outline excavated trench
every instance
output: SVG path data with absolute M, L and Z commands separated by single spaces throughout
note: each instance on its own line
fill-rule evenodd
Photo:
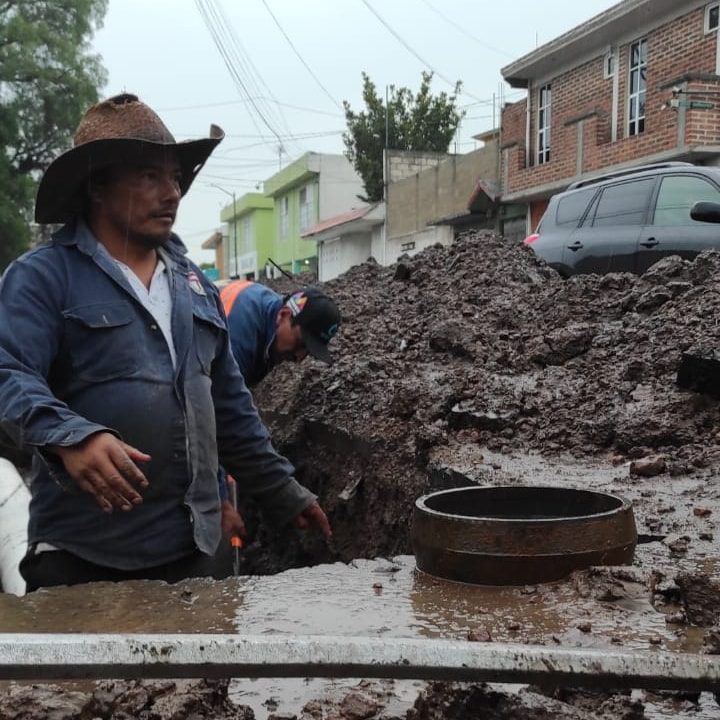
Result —
M 338 362 L 329 369 L 308 360 L 300 366 L 281 366 L 256 390 L 256 400 L 279 449 L 296 464 L 298 478 L 317 493 L 334 526 L 331 542 L 290 530 L 273 534 L 250 505 L 244 508 L 251 539 L 241 554 L 243 579 L 189 582 L 173 587 L 152 583 L 57 589 L 21 599 L 0 596 L 0 627 L 3 631 L 287 633 L 439 638 L 642 651 L 720 652 L 720 543 L 715 526 L 720 510 L 720 411 L 716 399 L 676 387 L 675 377 L 682 352 L 717 347 L 720 340 L 720 254 L 707 252 L 692 263 L 666 258 L 642 278 L 620 275 L 562 280 L 524 248 L 487 234 L 472 234 L 448 248 L 435 247 L 386 269 L 370 261 L 324 287 L 339 301 L 345 321 L 334 344 Z M 594 693 L 554 689 L 367 681 L 233 681 L 229 683 L 108 683 L 59 689 L 11 685 L 0 699 L 0 718 L 111 718 L 256 717 L 453 719 L 488 718 L 711 718 L 720 709 L 710 694 Z M 417 496 L 470 483 L 497 485 L 528 484 L 588 488 L 628 497 L 633 503 L 640 540 L 632 567 L 587 569 L 555 583 L 511 588 L 472 587 L 443 582 L 417 573 L 410 552 L 409 523 Z

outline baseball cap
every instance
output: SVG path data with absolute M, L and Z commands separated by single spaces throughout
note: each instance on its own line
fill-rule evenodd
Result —
M 301 328 L 303 343 L 308 353 L 317 359 L 329 365 L 333 363 L 333 358 L 328 349 L 328 343 L 337 332 L 341 321 L 340 311 L 334 301 L 317 288 L 306 288 L 290 295 L 285 304 L 292 312 L 293 323 Z

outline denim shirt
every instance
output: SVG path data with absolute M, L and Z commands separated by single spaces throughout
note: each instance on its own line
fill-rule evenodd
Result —
M 270 354 L 270 349 L 277 332 L 277 315 L 283 304 L 283 297 L 262 284 L 254 283 L 243 290 L 236 298 L 227 319 L 230 334 L 231 350 L 248 387 L 254 387 L 268 374 L 275 364 Z
M 218 459 L 236 479 L 243 494 L 256 500 L 270 520 L 282 525 L 307 507 L 316 497 L 295 481 L 291 464 L 275 452 L 230 350 L 226 322 L 216 289 L 185 256 L 182 242 L 174 235 L 162 250 L 168 270 L 172 301 L 172 330 L 178 365 L 174 369 L 168 347 L 158 325 L 136 297 L 123 274 L 82 222 L 65 225 L 47 245 L 38 247 L 11 264 L 0 282 L 0 426 L 22 447 L 34 450 L 28 543 L 47 542 L 97 564 L 128 570 L 164 564 L 198 549 L 210 555 L 217 549 L 221 534 L 217 475 Z M 128 512 L 103 513 L 90 495 L 79 490 L 49 446 L 71 446 L 100 431 L 111 431 L 129 444 L 152 456 L 152 461 L 140 465 L 150 484 L 142 493 L 144 502 Z

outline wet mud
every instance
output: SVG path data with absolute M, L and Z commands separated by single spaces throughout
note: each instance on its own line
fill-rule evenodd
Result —
M 324 287 L 339 301 L 345 321 L 334 344 L 337 361 L 330 369 L 311 361 L 278 367 L 254 394 L 278 448 L 295 463 L 299 479 L 317 493 L 335 528 L 330 543 L 292 530 L 272 532 L 248 502 L 244 505 L 250 536 L 242 555 L 243 579 L 186 582 L 172 588 L 158 584 L 56 589 L 20 599 L 0 597 L 0 627 L 3 631 L 222 632 L 427 637 L 578 647 L 720 653 L 720 476 L 720 417 L 718 399 L 677 387 L 676 376 L 683 352 L 707 352 L 720 342 L 720 253 L 706 253 L 691 263 L 668 257 L 641 278 L 624 274 L 563 280 L 524 248 L 488 234 L 473 234 L 447 248 L 435 247 L 386 269 L 370 261 Z M 588 488 L 623 495 L 632 501 L 640 539 L 632 565 L 619 568 L 590 568 L 556 583 L 510 588 L 473 587 L 443 582 L 415 571 L 409 529 L 414 500 L 423 493 L 475 483 L 486 485 L 529 484 Z M 546 688 L 355 680 L 233 680 L 227 685 L 194 684 L 200 703 L 185 715 L 147 705 L 138 710 L 90 711 L 97 688 L 64 687 L 55 694 L 82 693 L 85 709 L 58 717 L 245 717 L 249 709 L 257 718 L 405 718 L 409 720 L 492 718 L 708 718 L 720 716 L 720 709 L 711 694 L 595 693 Z M 49 689 L 10 684 L 0 699 L 0 717 L 16 717 L 24 693 L 47 693 Z M 114 687 L 145 693 L 132 683 Z M 27 718 L 57 717 L 39 710 Z

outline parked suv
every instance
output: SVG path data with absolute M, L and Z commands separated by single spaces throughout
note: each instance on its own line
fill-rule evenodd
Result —
M 641 274 L 664 256 L 677 255 L 690 259 L 702 251 L 713 248 L 720 249 L 720 231 L 717 226 L 692 219 L 689 211 L 696 202 L 720 203 L 720 168 L 705 167 L 679 162 L 648 165 L 573 183 L 566 191 L 552 197 L 535 234 L 529 236 L 524 242 L 564 276 L 583 273 L 631 272 Z

